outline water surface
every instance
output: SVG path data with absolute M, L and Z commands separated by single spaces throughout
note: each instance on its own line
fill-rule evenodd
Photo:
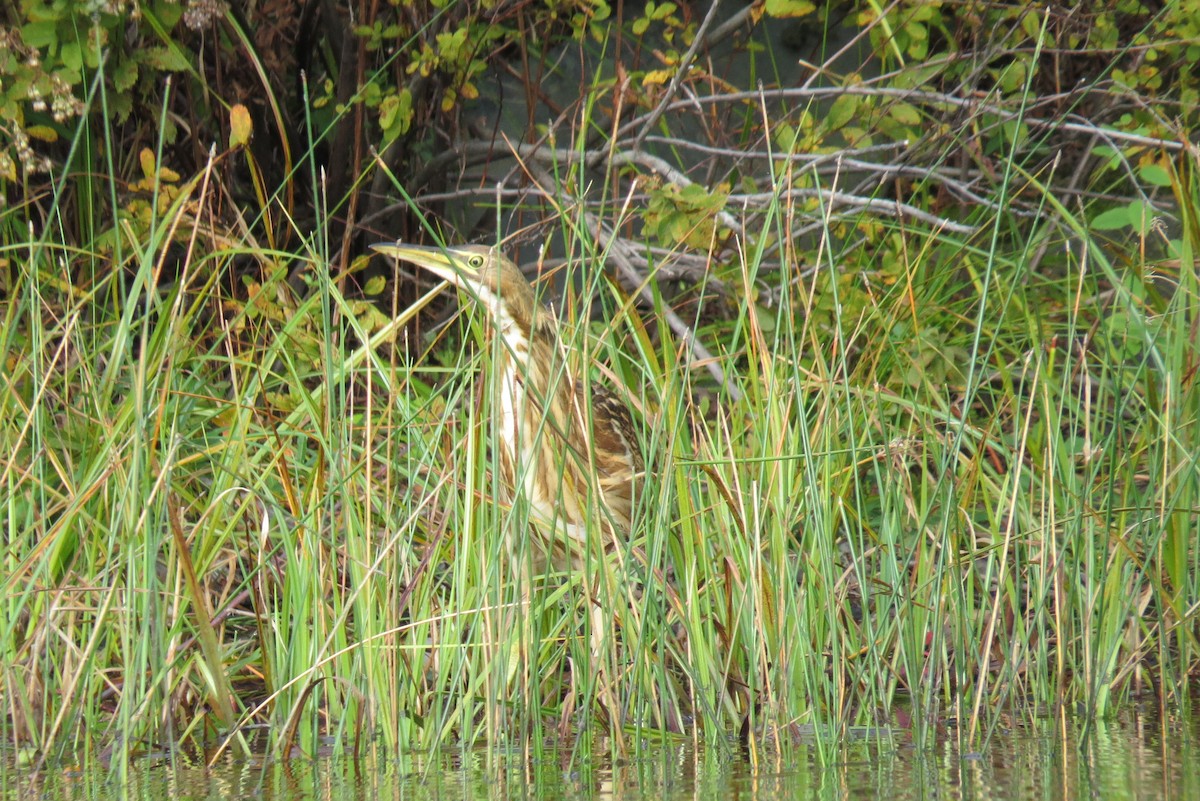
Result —
M 1089 732 L 1079 721 L 1055 719 L 1017 722 L 1008 730 L 996 732 L 978 753 L 960 747 L 955 729 L 941 729 L 932 748 L 917 748 L 906 731 L 864 739 L 838 747 L 803 742 L 785 756 L 759 752 L 756 766 L 747 750 L 734 743 L 723 749 L 697 748 L 689 743 L 647 747 L 639 759 L 581 762 L 567 752 L 551 751 L 538 758 L 511 751 L 481 750 L 401 757 L 376 750 L 356 762 L 346 758 L 294 759 L 287 762 L 256 763 L 229 758 L 210 768 L 182 758 L 140 761 L 124 781 L 99 769 L 60 768 L 33 774 L 16 769 L 8 757 L 0 771 L 2 799 L 204 799 L 237 798 L 352 800 L 357 799 L 655 799 L 953 799 L 1200 799 L 1199 710 L 1161 715 L 1152 705 L 1135 705 L 1113 720 L 1096 724 Z

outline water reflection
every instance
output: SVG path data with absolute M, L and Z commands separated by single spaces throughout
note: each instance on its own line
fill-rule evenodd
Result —
M 137 765 L 125 782 L 101 770 L 46 770 L 34 775 L 20 771 L 11 752 L 0 757 L 0 799 L 201 799 L 234 798 L 351 800 L 356 799 L 701 799 L 883 798 L 888 799 L 1058 799 L 1097 796 L 1114 799 L 1200 799 L 1199 710 L 1162 717 L 1153 707 L 1134 707 L 1119 718 L 1085 729 L 1076 722 L 1050 719 L 1017 724 L 1009 731 L 995 733 L 985 749 L 976 754 L 959 747 L 955 730 L 944 731 L 933 749 L 917 749 L 904 733 L 846 744 L 825 755 L 818 743 L 801 744 L 787 755 L 758 755 L 757 770 L 740 747 L 700 748 L 688 743 L 650 747 L 637 759 L 583 761 L 557 749 L 538 755 L 483 750 L 399 757 L 377 751 L 356 762 L 345 759 L 299 760 L 261 764 L 231 759 L 212 767 L 182 759 Z

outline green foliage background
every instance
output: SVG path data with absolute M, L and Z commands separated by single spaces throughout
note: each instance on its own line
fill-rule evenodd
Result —
M 625 750 L 647 737 L 697 737 L 720 747 L 732 731 L 754 748 L 837 738 L 880 719 L 926 743 L 952 722 L 971 743 L 995 734 L 1007 716 L 1066 709 L 1099 720 L 1137 691 L 1182 705 L 1198 662 L 1196 316 L 1198 3 L 817 3 L 773 0 L 717 14 L 673 2 L 611 7 L 603 2 L 189 3 L 19 0 L 6 6 L 0 38 L 0 506 L 4 535 L 0 629 L 0 731 L 24 759 L 114 759 L 181 744 L 211 749 L 421 748 L 478 742 Z M 552 294 L 580 372 L 628 390 L 654 475 L 622 567 L 647 589 L 600 599 L 613 614 L 610 650 L 596 655 L 582 632 L 595 584 L 579 576 L 519 587 L 504 542 L 525 521 L 495 498 L 487 396 L 474 378 L 490 361 L 474 323 L 439 328 L 422 280 L 368 260 L 372 240 L 511 238 L 510 251 L 558 278 Z

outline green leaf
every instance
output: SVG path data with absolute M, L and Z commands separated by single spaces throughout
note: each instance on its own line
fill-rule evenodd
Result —
M 1122 161 L 1121 153 L 1115 149 L 1104 145 L 1100 145 L 1093 149 L 1092 153 L 1096 157 L 1106 161 L 1105 169 L 1113 169 L 1119 166 Z
M 1014 119 L 1002 122 L 1000 128 L 1003 134 L 1006 143 L 1013 143 L 1022 144 L 1028 140 L 1029 136 L 1028 126 Z
M 125 60 L 116 66 L 112 73 L 113 87 L 118 92 L 124 92 L 130 89 L 136 82 L 139 72 L 139 68 L 137 62 L 132 60 Z
M 132 95 L 128 93 L 118 93 L 111 96 L 108 100 L 109 109 L 112 117 L 120 122 L 125 122 L 130 116 L 132 112 Z
M 1129 226 L 1129 216 L 1127 207 L 1117 207 L 1106 211 L 1096 216 L 1092 222 L 1092 229 L 1100 231 L 1106 231 L 1117 230 Z
M 174 28 L 181 18 L 187 5 L 176 0 L 154 0 L 152 13 L 157 19 L 162 29 L 168 31 Z
M 178 72 L 186 71 L 190 66 L 188 61 L 181 52 L 173 48 L 159 47 L 152 47 L 139 51 L 138 60 L 155 70 Z
M 55 21 L 44 21 L 42 22 L 31 22 L 21 28 L 21 37 L 26 46 L 35 49 L 46 49 L 57 42 L 56 25 Z
M 796 143 L 798 132 L 793 126 L 785 122 L 781 122 L 772 127 L 777 146 L 780 150 L 787 153 L 791 152 Z
M 1142 179 L 1150 185 L 1160 187 L 1167 187 L 1171 186 L 1171 180 L 1170 175 L 1166 169 L 1157 164 L 1148 164 L 1141 167 L 1139 171 Z
M 854 118 L 859 106 L 859 99 L 856 95 L 845 94 L 840 96 L 833 102 L 826 120 L 826 130 L 836 130 L 841 128 Z
M 1018 91 L 1024 84 L 1026 80 L 1026 65 L 1024 61 L 1016 60 L 1005 67 L 998 78 L 998 83 L 1001 89 L 1006 93 L 1012 93 Z
M 1138 233 L 1143 235 L 1149 232 L 1155 220 L 1158 216 L 1157 211 L 1151 206 L 1140 200 L 1135 200 L 1129 204 L 1128 209 L 1130 226 Z
M 1092 222 L 1092 229 L 1102 231 L 1109 231 L 1130 228 L 1137 233 L 1145 235 L 1157 215 L 1154 209 L 1141 200 L 1135 200 L 1127 205 L 1110 209 L 1098 215 Z
M 83 62 L 83 55 L 81 45 L 77 42 L 68 42 L 63 44 L 60 50 L 60 56 L 63 65 L 72 70 L 78 72 L 82 72 Z

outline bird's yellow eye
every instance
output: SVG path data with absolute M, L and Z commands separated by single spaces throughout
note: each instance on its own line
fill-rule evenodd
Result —
M 474 269 L 482 268 L 484 261 L 484 257 L 481 255 L 473 255 L 468 258 L 468 266 Z

